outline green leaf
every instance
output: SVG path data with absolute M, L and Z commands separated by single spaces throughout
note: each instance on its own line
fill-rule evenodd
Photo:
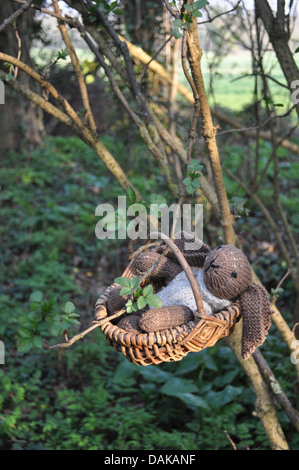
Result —
M 194 409 L 199 408 L 209 409 L 209 406 L 206 401 L 202 398 L 192 393 L 181 393 L 177 395 L 179 399 L 181 399 L 190 409 Z
M 198 1 L 194 2 L 193 7 L 194 5 L 194 9 L 198 10 L 204 8 L 207 4 L 208 6 L 208 2 L 205 0 L 196 0 Z
M 123 15 L 124 14 L 123 10 L 119 8 L 116 8 L 112 11 L 116 14 L 119 15 Z
M 42 349 L 43 345 L 43 342 L 41 337 L 39 336 L 35 336 L 33 339 L 33 345 L 40 349 Z
M 147 285 L 147 286 L 143 288 L 143 296 L 145 297 L 150 294 L 153 294 L 153 288 L 152 284 L 151 284 Z
M 199 188 L 200 186 L 200 180 L 198 179 L 196 179 L 192 181 L 192 185 L 194 189 Z
M 130 279 L 129 279 L 125 277 L 118 277 L 114 279 L 114 282 L 122 286 L 126 287 L 130 287 Z
M 299 48 L 298 46 L 294 52 L 295 53 L 299 53 Z
M 125 296 L 130 295 L 134 292 L 133 291 L 130 287 L 123 287 L 125 288 L 121 289 L 120 294 L 121 296 Z
M 190 177 L 188 177 L 184 179 L 183 182 L 184 185 L 189 186 L 190 185 L 192 181 Z
M 134 278 L 130 280 L 130 286 L 132 290 L 134 290 L 138 288 L 140 281 L 139 277 L 137 276 L 135 277 Z
M 187 168 L 191 171 L 194 172 L 199 172 L 203 167 L 199 162 L 197 159 L 192 159 L 190 163 Z
M 162 207 L 167 205 L 167 201 L 164 196 L 157 194 L 151 194 L 149 199 L 151 204 L 157 204 Z
M 43 293 L 40 291 L 36 291 L 34 292 L 30 295 L 29 299 L 31 302 L 40 303 L 42 301 L 43 297 Z
M 58 336 L 63 333 L 63 331 L 64 329 L 62 324 L 60 323 L 55 323 L 51 326 L 50 331 L 53 336 Z
M 146 296 L 146 300 L 149 305 L 155 308 L 161 308 L 163 306 L 163 302 L 162 301 L 157 295 L 153 294 L 150 294 Z
M 198 17 L 202 17 L 203 16 L 201 12 L 199 11 L 194 11 L 193 14 L 193 16 Z
M 186 189 L 187 193 L 191 195 L 192 194 L 194 193 L 194 189 L 192 185 L 190 185 L 186 187 Z
M 66 60 L 66 59 L 69 54 L 67 49 L 66 48 L 60 51 L 58 51 L 57 56 L 58 59 Z
M 20 335 L 23 337 L 31 338 L 33 334 L 32 330 L 26 328 L 21 327 L 18 331 L 19 331 Z
M 174 28 L 173 33 L 173 34 L 176 39 L 180 39 L 178 38 L 182 37 L 182 33 L 179 28 Z
M 27 352 L 31 350 L 33 345 L 33 343 L 31 339 L 29 338 L 22 338 L 19 342 L 17 348 L 19 352 Z
M 132 301 L 133 300 L 129 300 L 126 304 L 126 309 L 128 313 L 130 313 L 134 311 L 137 311 L 137 303 Z
M 186 5 L 188 4 L 184 5 L 185 10 L 190 11 L 188 12 L 193 12 L 194 8 L 194 5 Z
M 42 320 L 42 316 L 41 312 L 35 311 L 31 311 L 30 313 L 29 311 L 28 318 L 29 320 L 36 321 L 38 322 Z
M 5 77 L 5 79 L 8 83 L 10 80 L 14 80 L 16 78 L 14 76 L 9 73 L 7 73 Z
M 175 19 L 173 23 L 174 25 L 174 26 L 178 27 L 182 27 L 183 21 L 180 19 Z
M 69 301 L 65 303 L 64 309 L 65 313 L 71 314 L 71 313 L 75 311 L 75 305 L 71 302 Z
M 137 305 L 138 309 L 140 309 L 144 308 L 147 304 L 147 303 L 144 297 L 142 296 L 140 296 L 137 301 Z
M 193 380 L 185 379 L 183 378 L 173 377 L 166 382 L 161 389 L 161 393 L 162 393 L 169 396 L 177 396 L 180 394 L 198 392 L 198 387 L 194 384 Z
M 128 187 L 126 194 L 128 201 L 128 205 L 131 205 L 135 203 L 136 201 L 136 195 L 134 190 L 130 187 Z

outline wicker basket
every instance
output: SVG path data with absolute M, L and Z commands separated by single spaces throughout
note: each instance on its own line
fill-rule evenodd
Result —
M 95 318 L 97 321 L 104 320 L 101 324 L 100 329 L 104 334 L 109 344 L 116 350 L 123 354 L 129 361 L 139 365 L 146 366 L 152 364 L 158 364 L 165 362 L 179 361 L 183 358 L 190 352 L 197 352 L 214 345 L 220 339 L 230 335 L 236 322 L 239 320 L 241 313 L 240 305 L 237 300 L 229 307 L 213 315 L 200 314 L 200 321 L 191 321 L 179 327 L 148 333 L 132 333 L 118 327 L 109 317 L 106 305 L 107 297 L 110 290 L 117 284 L 113 284 L 105 290 L 96 303 L 95 308 Z M 136 269 L 134 257 L 124 272 L 121 276 L 130 278 L 140 274 Z M 150 282 L 153 286 L 155 292 L 161 289 L 161 284 L 157 284 L 152 278 Z

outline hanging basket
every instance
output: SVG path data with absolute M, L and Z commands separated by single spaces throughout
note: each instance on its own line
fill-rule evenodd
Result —
M 166 244 L 174 252 L 182 266 L 190 282 L 196 301 L 198 309 L 196 321 L 190 321 L 180 326 L 155 332 L 145 333 L 129 332 L 117 326 L 115 320 L 110 320 L 111 315 L 116 312 L 107 312 L 107 300 L 109 293 L 117 284 L 113 284 L 107 288 L 97 301 L 95 307 L 95 319 L 102 322 L 100 328 L 110 345 L 116 350 L 121 353 L 131 362 L 144 366 L 166 362 L 180 361 L 190 352 L 197 352 L 214 345 L 220 339 L 230 335 L 241 314 L 240 304 L 237 300 L 229 307 L 212 315 L 206 315 L 203 310 L 200 294 L 196 281 L 182 253 L 175 246 L 171 240 L 165 240 Z M 133 254 L 133 258 L 122 275 L 122 277 L 131 278 L 140 275 L 136 267 L 136 259 Z M 150 282 L 153 286 L 155 293 L 161 290 L 161 284 L 152 277 Z M 145 281 L 142 287 L 149 283 Z

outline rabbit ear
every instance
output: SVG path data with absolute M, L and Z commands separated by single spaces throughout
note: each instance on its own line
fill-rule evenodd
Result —
M 246 291 L 241 294 L 239 298 L 241 307 L 243 323 L 242 338 L 242 357 L 245 359 L 249 358 L 252 353 L 264 342 L 269 329 L 271 325 L 271 317 L 269 296 L 266 290 L 263 286 L 253 283 L 252 283 Z

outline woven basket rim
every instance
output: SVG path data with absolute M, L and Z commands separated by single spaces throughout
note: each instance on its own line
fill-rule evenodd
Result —
M 199 322 L 192 320 L 180 326 L 157 331 L 158 332 L 139 332 L 141 333 L 129 332 L 119 327 L 111 321 L 110 322 L 108 313 L 105 298 L 110 289 L 117 284 L 113 284 L 105 290 L 96 303 L 95 314 L 97 320 L 102 320 L 107 319 L 100 327 L 105 336 L 109 336 L 114 341 L 125 346 L 133 346 L 141 349 L 144 347 L 151 347 L 155 344 L 162 346 L 166 344 L 176 344 L 182 342 L 187 335 L 192 332 Z M 237 310 L 236 314 L 238 318 L 241 312 L 240 304 L 237 300 L 228 307 L 220 311 L 208 316 L 212 319 L 216 319 L 225 326 L 227 326 L 225 320 L 221 320 L 220 315 L 227 316 L 231 310 Z M 162 338 L 168 338 L 167 342 Z M 201 321 L 205 322 L 208 320 L 203 320 Z

